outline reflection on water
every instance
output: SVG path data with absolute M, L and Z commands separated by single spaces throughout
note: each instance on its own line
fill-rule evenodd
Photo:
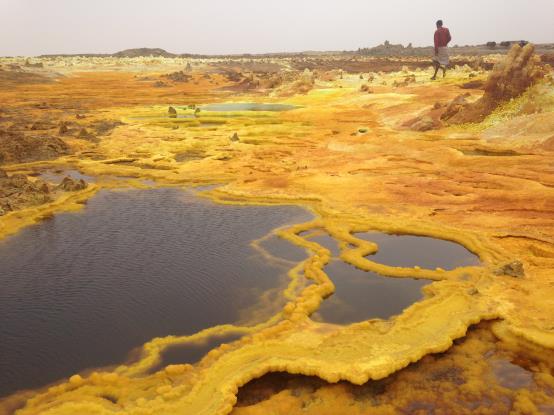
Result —
M 264 207 L 218 205 L 187 192 L 168 188 L 151 190 L 103 191 L 89 201 L 82 212 L 60 214 L 0 242 L 0 396 L 22 388 L 33 388 L 70 375 L 86 368 L 112 364 L 123 361 L 130 350 L 157 336 L 190 334 L 218 324 L 235 322 L 241 310 L 254 306 L 262 292 L 286 283 L 285 271 L 268 263 L 248 244 L 278 227 L 311 219 L 312 215 L 300 208 L 288 206 Z M 259 319 L 270 317 L 260 313 Z
M 307 239 L 312 242 L 315 242 L 327 249 L 328 249 L 333 257 L 338 257 L 340 254 L 339 244 L 338 244 L 337 240 L 326 234 L 316 234 L 318 235 L 308 237 Z
M 456 243 L 435 238 L 407 235 L 392 235 L 376 232 L 368 232 L 355 234 L 356 238 L 367 240 L 376 243 L 379 248 L 377 253 L 368 257 L 372 261 L 387 265 L 399 267 L 412 267 L 417 266 L 428 269 L 442 268 L 446 270 L 466 266 L 479 265 L 479 258 L 464 247 Z
M 223 344 L 232 342 L 241 338 L 243 335 L 235 334 L 236 335 L 216 336 L 212 337 L 201 343 L 195 344 L 190 344 L 171 346 L 162 352 L 160 364 L 148 371 L 152 373 L 159 371 L 169 365 L 176 364 L 193 364 L 197 362 L 208 352 L 213 349 L 218 347 Z
M 219 103 L 217 104 L 213 104 L 202 106 L 201 109 L 205 111 L 223 112 L 230 111 L 286 111 L 293 110 L 298 108 L 297 106 L 288 104 L 258 103 Z
M 431 281 L 406 278 L 391 278 L 358 269 L 338 259 L 340 251 L 337 241 L 326 233 L 320 231 L 305 235 L 308 240 L 315 242 L 330 250 L 333 260 L 325 267 L 325 271 L 335 285 L 335 293 L 323 302 L 320 308 L 313 318 L 317 320 L 340 324 L 345 324 L 375 318 L 387 319 L 402 312 L 406 308 L 423 297 L 421 289 Z M 371 261 L 397 267 L 412 267 L 417 266 L 428 269 L 434 269 L 438 267 L 445 269 L 452 269 L 463 266 L 479 264 L 479 259 L 464 247 L 455 243 L 438 239 L 408 235 L 391 235 L 377 232 L 357 233 L 356 237 L 377 243 L 379 251 L 368 257 Z
M 271 235 L 270 237 L 265 239 L 259 245 L 271 255 L 275 257 L 287 260 L 287 261 L 296 262 L 302 261 L 308 258 L 308 252 L 301 247 L 295 245 L 280 237 L 276 235 Z
M 407 278 L 394 278 L 384 277 L 372 272 L 362 271 L 340 260 L 333 260 L 326 266 L 324 270 L 334 283 L 336 290 L 332 296 L 324 300 L 318 312 L 313 316 L 314 320 L 323 321 L 331 323 L 342 324 L 357 322 L 373 318 L 387 319 L 394 315 L 400 314 L 404 309 L 422 298 L 421 288 L 431 282 L 427 280 L 419 280 Z

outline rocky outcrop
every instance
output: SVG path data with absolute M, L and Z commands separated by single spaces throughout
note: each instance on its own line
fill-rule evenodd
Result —
M 457 114 L 465 108 L 468 104 L 467 98 L 471 95 L 468 93 L 457 96 L 446 106 L 445 112 L 441 116 L 441 120 L 447 120 L 451 118 Z
M 50 189 L 47 183 L 39 179 L 33 182 L 28 179 L 26 175 L 18 174 L 8 176 L 5 171 L 0 169 L 0 216 L 4 215 L 12 211 L 20 209 L 28 206 L 39 205 L 51 201 Z
M 14 163 L 53 159 L 65 154 L 68 154 L 70 150 L 68 145 L 64 141 L 59 138 L 48 135 L 26 135 L 20 132 L 12 131 L 0 130 L 0 163 Z
M 260 79 L 260 88 L 265 89 L 274 89 L 282 85 L 285 79 L 284 78 L 282 74 L 276 73 L 278 74 L 268 74 L 264 76 Z
M 13 66 L 5 70 L 0 70 L 0 83 L 6 85 L 13 84 L 11 85 L 22 84 L 32 84 L 47 83 L 52 82 L 52 79 L 42 74 L 34 72 L 26 71 L 17 66 Z
M 279 96 L 288 96 L 296 94 L 306 94 L 313 89 L 315 85 L 316 77 L 315 73 L 307 68 L 300 72 L 294 73 L 294 77 L 287 83 L 282 85 L 282 86 L 278 91 Z
M 447 120 L 451 124 L 460 124 L 474 122 L 481 122 L 496 109 L 499 105 L 519 96 L 537 81 L 544 77 L 544 71 L 540 66 L 540 57 L 534 54 L 534 47 L 531 43 L 522 47 L 516 43 L 512 48 L 504 60 L 495 65 L 484 87 L 486 93 L 479 100 L 471 104 L 466 104 L 459 107 L 457 112 L 443 116 L 443 120 Z
M 182 71 L 179 71 L 171 73 L 164 75 L 161 76 L 164 78 L 170 80 L 174 82 L 187 82 L 191 80 L 192 76 L 187 74 Z
M 516 278 L 523 278 L 525 275 L 523 264 L 519 261 L 514 261 L 504 265 L 495 271 L 495 275 L 501 275 L 510 276 Z
M 88 186 L 86 182 L 82 179 L 77 180 L 67 175 L 57 187 L 58 189 L 66 191 L 77 191 L 85 189 Z
M 111 56 L 124 58 L 147 57 L 164 57 L 168 58 L 175 57 L 176 55 L 168 52 L 163 49 L 159 48 L 136 48 L 132 49 L 127 49 L 116 53 Z
M 435 121 L 429 116 L 423 116 L 415 119 L 411 125 L 409 126 L 411 130 L 416 131 L 422 132 L 429 131 L 435 128 L 436 126 Z
M 485 83 L 484 81 L 480 80 L 475 80 L 467 82 L 460 86 L 463 89 L 480 89 L 484 87 Z
M 379 45 L 371 48 L 358 49 L 358 53 L 363 55 L 376 56 L 399 56 L 411 53 L 413 53 L 413 48 L 410 43 L 409 48 L 405 48 L 402 44 L 392 44 L 388 41 L 385 41 L 384 44 Z
M 414 83 L 416 83 L 416 78 L 414 74 L 406 76 L 402 81 L 397 81 L 396 79 L 393 83 L 393 87 L 404 87 Z
M 30 126 L 30 130 L 35 131 L 45 130 L 49 130 L 53 129 L 57 126 L 56 125 L 46 120 L 39 120 L 41 121 L 36 121 Z
M 58 132 L 59 135 L 63 135 L 67 133 L 68 133 L 69 129 L 68 128 L 67 123 L 63 122 L 60 122 Z
M 110 135 L 115 128 L 123 124 L 122 122 L 114 120 L 98 120 L 85 125 L 69 120 L 59 121 L 58 128 L 58 135 L 63 136 L 72 136 L 77 138 L 95 142 L 98 141 L 97 136 L 105 136 Z M 77 119 L 83 119 L 86 117 L 77 115 Z
M 102 121 L 97 121 L 90 124 L 89 127 L 94 131 L 96 135 L 101 136 L 107 136 L 111 134 L 113 130 L 119 126 L 124 125 L 121 121 L 113 120 L 100 120 Z

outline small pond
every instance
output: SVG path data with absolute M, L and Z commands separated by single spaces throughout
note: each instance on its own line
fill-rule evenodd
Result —
M 206 105 L 201 107 L 201 110 L 205 111 L 220 112 L 243 111 L 270 111 L 275 112 L 288 111 L 300 108 L 297 106 L 289 104 L 269 103 L 218 103 Z
M 257 307 L 260 295 L 268 290 L 286 286 L 288 267 L 268 263 L 249 243 L 275 228 L 312 219 L 312 215 L 302 208 L 290 206 L 263 207 L 219 205 L 195 196 L 194 192 L 163 188 L 147 190 L 102 191 L 90 200 L 81 212 L 59 214 L 0 242 L 0 397 L 23 388 L 34 388 L 71 375 L 83 369 L 123 362 L 131 350 L 158 336 L 191 334 L 218 324 L 237 322 L 242 311 Z M 268 318 L 262 310 L 255 315 L 261 319 Z
M 313 317 L 316 320 L 340 324 L 346 324 L 374 318 L 386 319 L 399 314 L 406 308 L 423 298 L 421 288 L 433 281 L 407 278 L 393 278 L 361 270 L 338 259 L 340 253 L 337 241 L 325 233 L 317 233 L 307 239 L 318 243 L 330 250 L 333 258 L 324 269 L 335 285 L 335 293 L 324 301 L 318 311 Z M 378 232 L 356 233 L 358 238 L 374 242 L 378 245 L 378 252 L 368 256 L 369 260 L 386 265 L 398 267 L 413 267 L 418 266 L 425 269 L 434 269 L 438 267 L 448 270 L 464 266 L 478 265 L 480 259 L 461 245 L 448 241 L 433 238 L 410 235 L 392 235 Z
M 450 270 L 458 267 L 479 265 L 480 262 L 478 257 L 461 245 L 453 242 L 435 238 L 411 235 L 394 235 L 377 232 L 356 233 L 356 238 L 367 240 L 376 243 L 379 248 L 378 252 L 367 257 L 372 261 L 387 265 L 399 267 L 413 267 L 418 266 L 422 268 L 429 269 L 442 268 L 446 270 Z

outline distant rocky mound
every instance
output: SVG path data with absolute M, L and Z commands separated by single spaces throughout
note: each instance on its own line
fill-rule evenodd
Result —
M 425 48 L 414 48 L 411 43 L 405 47 L 401 44 L 393 44 L 388 41 L 385 41 L 384 44 L 369 48 L 359 48 L 357 53 L 361 55 L 372 56 L 388 57 L 393 56 L 416 56 L 425 54 L 429 54 L 429 52 L 433 49 L 429 47 Z
M 134 49 L 127 49 L 113 54 L 114 57 L 130 58 L 141 57 L 162 57 L 167 58 L 176 57 L 177 55 L 168 52 L 163 49 L 159 48 L 136 48 Z
M 188 74 L 187 74 L 183 71 L 176 71 L 178 72 L 173 72 L 168 74 L 162 75 L 163 78 L 176 82 L 187 82 L 191 80 L 192 76 Z
M 511 49 L 506 58 L 495 65 L 484 87 L 485 91 L 484 96 L 474 103 L 458 102 L 454 105 L 449 106 L 450 110 L 443 114 L 442 119 L 452 124 L 459 124 L 482 121 L 500 105 L 520 95 L 536 82 L 545 76 L 544 69 L 540 67 L 541 58 L 534 54 L 534 46 L 530 43 L 523 47 L 516 43 Z
M 315 85 L 316 77 L 314 72 L 307 68 L 300 72 L 294 72 L 294 78 L 289 80 L 289 82 L 285 83 L 279 88 L 277 92 L 279 96 L 291 96 L 297 94 L 305 94 L 312 90 Z

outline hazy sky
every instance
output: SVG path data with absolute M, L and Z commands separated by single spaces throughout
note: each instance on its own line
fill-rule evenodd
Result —
M 175 53 L 201 53 L 212 54 L 318 50 L 350 50 L 379 44 L 386 40 L 396 43 L 423 45 L 431 44 L 435 21 L 441 17 L 451 30 L 454 44 L 474 44 L 494 40 L 498 41 L 523 39 L 535 42 L 554 42 L 554 0 L 352 0 L 57 0 L 0 0 L 0 55 L 31 55 L 61 53 L 109 53 L 128 48 L 145 47 L 159 47 Z

